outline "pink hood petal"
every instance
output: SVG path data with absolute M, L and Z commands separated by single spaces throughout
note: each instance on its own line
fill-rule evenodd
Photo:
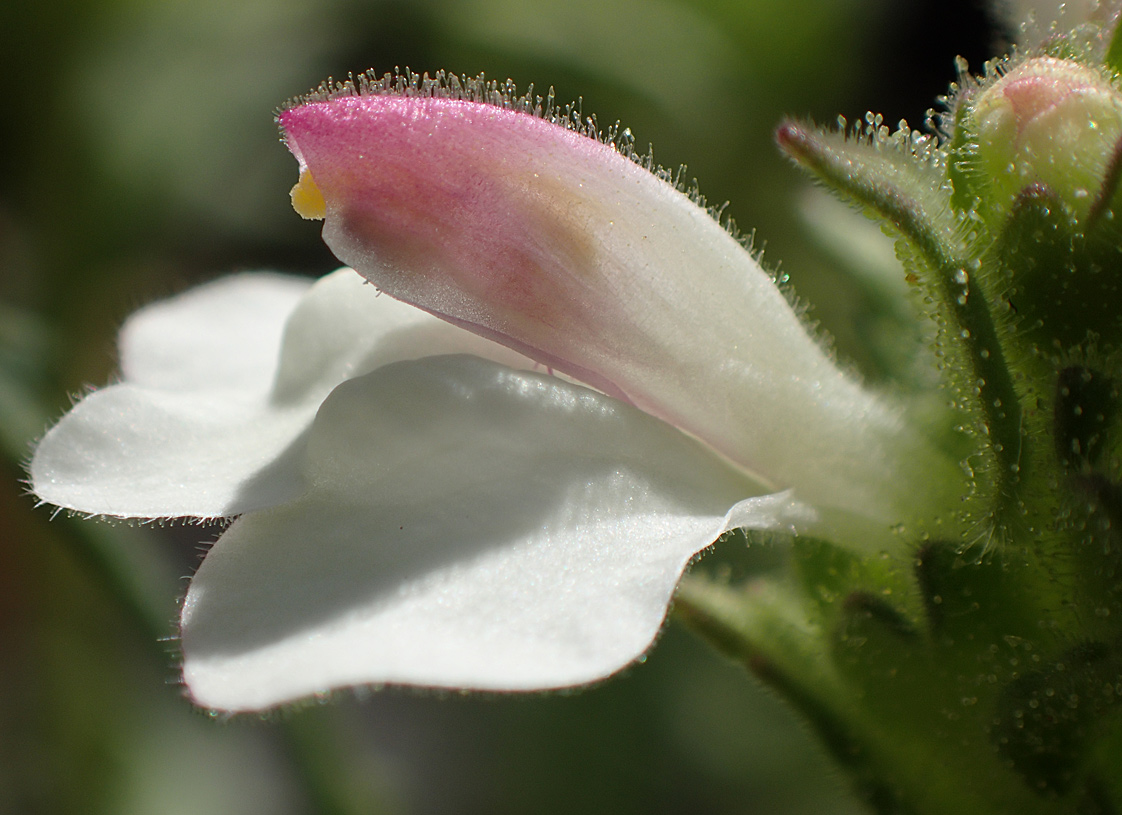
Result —
M 303 173 L 293 199 L 312 200 L 325 220 L 323 237 L 338 257 L 390 295 L 472 329 L 688 431 L 777 488 L 796 487 L 802 498 L 877 516 L 916 489 L 890 465 L 902 456 L 929 453 L 903 426 L 899 416 L 837 368 L 813 339 L 774 282 L 745 248 L 687 195 L 609 145 L 559 121 L 480 101 L 488 86 L 428 86 L 420 93 L 392 93 L 385 82 L 362 91 L 317 95 L 280 113 L 279 122 Z

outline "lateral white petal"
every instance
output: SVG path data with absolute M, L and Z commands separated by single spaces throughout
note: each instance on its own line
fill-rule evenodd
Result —
M 209 517 L 233 515 L 292 499 L 304 489 L 300 466 L 305 435 L 322 400 L 340 381 L 384 363 L 434 353 L 472 351 L 516 364 L 533 365 L 526 358 L 379 294 L 350 269 L 343 269 L 316 282 L 268 274 L 249 274 L 223 279 L 138 311 L 121 330 L 122 382 L 92 393 L 75 406 L 40 442 L 30 466 L 32 489 L 44 502 L 86 513 L 122 517 Z
M 144 307 L 130 315 L 121 328 L 118 338 L 121 378 L 127 383 L 170 391 L 202 391 L 239 392 L 251 398 L 271 388 L 286 320 L 313 284 L 309 279 L 270 273 L 245 273 L 221 278 Z
M 190 693 L 201 705 L 226 710 L 256 710 L 347 685 L 381 683 L 501 690 L 547 689 L 584 683 L 609 675 L 641 655 L 659 631 L 676 583 L 689 560 L 733 524 L 775 529 L 812 515 L 785 495 L 760 495 L 763 489 L 698 443 L 655 418 L 586 388 L 539 374 L 515 371 L 477 358 L 454 356 L 391 365 L 340 385 L 323 404 L 310 435 L 307 465 L 310 492 L 291 504 L 245 515 L 231 526 L 210 551 L 192 582 L 183 612 L 184 675 Z

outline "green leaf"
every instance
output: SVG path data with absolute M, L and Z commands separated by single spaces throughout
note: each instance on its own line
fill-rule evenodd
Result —
M 865 133 L 828 132 L 794 122 L 783 123 L 777 131 L 777 140 L 781 148 L 833 190 L 890 225 L 928 259 L 930 265 L 937 269 L 960 265 L 959 259 L 968 255 L 962 228 L 950 205 L 951 190 L 945 178 L 945 159 L 932 138 L 910 132 L 902 122 L 901 128 L 891 135 L 877 117 L 870 121 Z

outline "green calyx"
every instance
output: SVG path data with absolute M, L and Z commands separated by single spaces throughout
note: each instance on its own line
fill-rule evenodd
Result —
M 961 78 L 938 135 L 924 136 L 902 127 L 892 134 L 873 116 L 862 129 L 832 132 L 793 122 L 778 129 L 779 146 L 817 179 L 893 233 L 918 305 L 937 326 L 929 360 L 938 371 L 966 452 L 967 494 L 926 518 L 905 519 L 876 546 L 863 541 L 790 538 L 790 565 L 783 578 L 741 589 L 692 576 L 683 584 L 678 612 L 801 710 L 878 813 L 1122 813 L 1122 199 L 1118 191 L 1122 170 L 1122 42 L 1112 34 L 1117 14 L 989 67 L 983 79 Z
M 1073 621 L 1053 612 L 1070 597 L 1044 580 L 1039 564 L 1018 553 L 993 551 L 983 556 L 960 553 L 955 542 L 930 539 L 906 555 L 865 558 L 821 540 L 795 537 L 786 580 L 733 588 L 692 575 L 681 585 L 677 614 L 785 697 L 806 719 L 876 813 L 917 815 L 1023 813 L 1027 815 L 1100 815 L 1117 812 L 1122 793 L 1117 770 L 1122 751 L 1122 649 L 1116 635 L 1069 641 Z

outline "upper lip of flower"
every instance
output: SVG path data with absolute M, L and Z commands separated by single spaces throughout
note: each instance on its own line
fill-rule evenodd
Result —
M 829 360 L 769 276 L 743 247 L 692 200 L 613 147 L 553 119 L 526 114 L 528 101 L 507 100 L 504 108 L 481 103 L 493 87 L 431 82 L 404 90 L 399 81 L 367 79 L 361 87 L 341 86 L 293 104 L 278 116 L 286 142 L 325 201 L 324 239 L 336 254 L 387 293 L 466 327 L 643 409 L 700 438 L 739 465 L 777 487 L 794 486 L 810 502 L 888 518 L 913 498 L 915 486 L 890 469 L 900 454 L 937 461 L 892 407 L 863 389 Z

